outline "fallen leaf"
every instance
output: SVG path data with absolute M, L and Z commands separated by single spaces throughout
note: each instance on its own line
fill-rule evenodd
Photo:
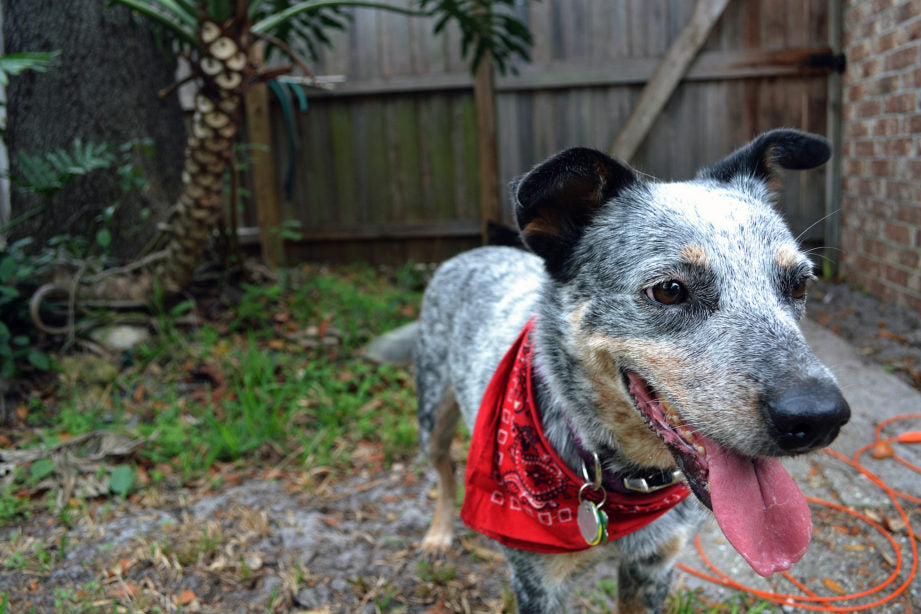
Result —
M 906 525 L 904 521 L 899 517 L 893 517 L 883 516 L 883 522 L 884 526 L 892 533 L 902 533 L 906 531 Z
M 341 520 L 331 517 L 321 517 L 320 520 L 329 526 L 334 527 L 339 526 Z
M 843 595 L 846 591 L 838 582 L 830 578 L 826 577 L 821 580 L 827 589 L 839 595 Z
M 20 422 L 25 422 L 29 414 L 28 409 L 24 404 L 17 406 L 15 411 L 17 417 Z
M 894 455 L 894 451 L 891 445 L 886 442 L 881 441 L 872 446 L 871 455 L 874 459 L 881 459 L 890 458 Z
M 879 330 L 879 337 L 889 339 L 895 340 L 903 343 L 907 343 L 907 339 L 903 336 L 892 332 L 887 329 L 883 328 Z
M 105 593 L 110 597 L 135 597 L 140 591 L 140 587 L 134 584 L 129 583 L 125 583 L 114 588 Z
M 196 594 L 190 589 L 186 589 L 181 592 L 178 598 L 179 604 L 184 606 L 189 604 L 196 599 Z
M 285 344 L 283 340 L 279 339 L 270 339 L 267 344 L 270 349 L 278 350 L 282 350 L 285 348 Z

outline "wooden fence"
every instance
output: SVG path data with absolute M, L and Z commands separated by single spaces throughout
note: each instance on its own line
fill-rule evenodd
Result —
M 430 20 L 355 8 L 353 23 L 315 67 L 317 75 L 344 75 L 347 79 L 330 93 L 311 90 L 308 111 L 297 116 L 293 180 L 282 207 L 282 218 L 300 220 L 305 240 L 289 246 L 289 255 L 297 259 L 362 260 L 390 262 L 438 260 L 479 243 L 480 221 L 478 152 L 472 76 L 460 55 L 457 32 L 435 37 Z M 536 36 L 532 63 L 519 65 L 517 75 L 496 76 L 496 96 L 500 185 L 504 184 L 564 146 L 585 145 L 608 151 L 644 86 L 695 8 L 691 0 L 545 0 L 520 3 L 516 11 Z M 731 1 L 630 163 L 641 170 L 661 178 L 688 178 L 703 164 L 717 160 L 762 131 L 782 125 L 825 134 L 828 104 L 829 0 L 737 0 Z M 820 171 L 786 176 L 782 209 L 793 227 L 810 244 L 822 243 L 825 206 L 825 175 Z M 273 106 L 273 149 L 280 183 L 289 162 L 285 124 L 277 106 Z M 512 222 L 507 195 L 502 194 L 504 220 Z

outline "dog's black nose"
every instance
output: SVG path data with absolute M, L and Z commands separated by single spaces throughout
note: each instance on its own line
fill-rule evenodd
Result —
M 821 380 L 807 380 L 800 383 L 780 389 L 766 399 L 768 414 L 775 431 L 775 438 L 779 446 L 786 452 L 799 453 L 826 446 L 834 440 L 842 426 L 850 419 L 850 407 L 834 384 Z

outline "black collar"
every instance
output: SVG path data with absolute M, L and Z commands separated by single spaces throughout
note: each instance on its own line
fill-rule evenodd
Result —
M 602 471 L 602 486 L 609 491 L 623 494 L 655 492 L 679 482 L 683 476 L 678 468 L 665 469 L 650 468 L 631 472 L 612 472 L 606 469 Z M 567 416 L 566 421 L 576 450 L 590 473 L 594 471 L 595 463 L 595 453 L 585 448 Z M 589 479 L 593 480 L 595 476 L 589 475 Z

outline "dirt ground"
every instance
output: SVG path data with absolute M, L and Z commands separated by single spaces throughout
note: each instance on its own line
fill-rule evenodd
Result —
M 487 540 L 456 524 L 460 543 L 444 560 L 426 561 L 415 548 L 431 517 L 433 475 L 415 464 L 397 464 L 379 472 L 345 476 L 332 475 L 322 467 L 289 472 L 278 470 L 227 474 L 219 490 L 161 492 L 133 502 L 100 504 L 73 522 L 52 514 L 34 516 L 20 526 L 2 529 L 0 545 L 0 595 L 7 591 L 11 599 L 4 612 L 140 611 L 151 612 L 496 612 L 511 605 L 504 562 Z M 812 289 L 808 314 L 915 387 L 921 386 L 921 318 L 873 299 L 844 284 L 819 283 Z M 575 594 L 573 611 L 613 611 L 612 584 L 592 579 Z M 30 564 L 16 564 L 31 552 Z

